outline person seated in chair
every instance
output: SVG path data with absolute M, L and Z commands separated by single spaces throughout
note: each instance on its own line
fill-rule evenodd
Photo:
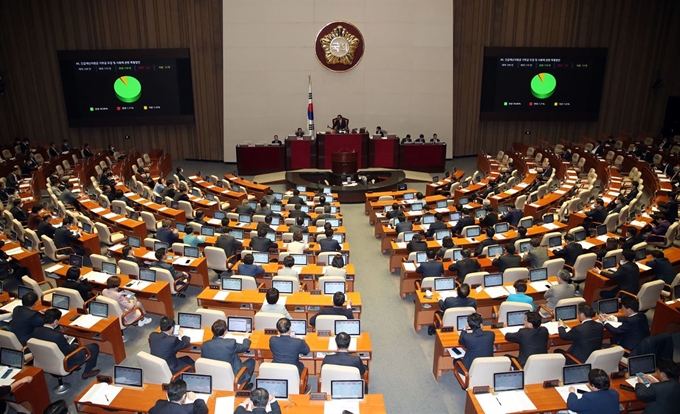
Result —
M 553 251 L 554 257 L 557 258 L 563 258 L 565 261 L 565 265 L 571 266 L 573 267 L 578 257 L 583 253 L 583 249 L 580 243 L 575 242 L 575 238 L 573 234 L 567 234 L 564 238 L 566 245 L 561 249 Z
M 242 263 L 239 264 L 237 270 L 237 274 L 243 276 L 250 276 L 255 278 L 264 274 L 264 268 L 259 265 L 254 265 L 254 258 L 252 254 L 248 253 L 242 259 Z
M 410 252 L 416 252 L 421 251 L 426 252 L 428 249 L 427 242 L 426 242 L 422 240 L 422 236 L 418 233 L 416 233 L 408 243 L 407 246 L 407 250 Z
M 549 332 L 545 327 L 541 326 L 542 318 L 537 312 L 527 312 L 523 327 L 518 331 L 505 334 L 505 338 L 508 342 L 519 343 L 519 354 L 517 358 L 519 365 L 523 367 L 530 356 L 536 354 L 548 354 L 548 346 Z
M 432 250 L 427 250 L 426 254 L 428 259 L 427 261 L 423 262 L 417 267 L 416 272 L 422 275 L 422 278 L 431 277 L 439 277 L 443 275 L 444 271 L 442 262 L 435 260 L 436 253 Z
M 454 262 L 448 268 L 449 271 L 456 271 L 457 273 L 456 279 L 459 283 L 463 283 L 467 274 L 477 272 L 480 270 L 481 266 L 477 259 L 471 258 L 471 253 L 470 249 L 464 248 L 461 252 L 462 259 Z
M 608 374 L 601 369 L 596 368 L 589 372 L 587 385 L 591 392 L 582 393 L 580 398 L 576 393 L 576 389 L 573 385 L 569 387 L 569 394 L 567 400 L 567 408 L 571 411 L 581 414 L 615 414 L 619 413 L 619 394 L 614 390 L 610 389 L 610 380 Z
M 266 237 L 268 230 L 261 228 L 257 231 L 257 236 L 250 239 L 250 249 L 254 251 L 263 252 L 269 252 L 270 250 L 274 250 L 278 248 L 277 242 L 272 241 Z
M 281 414 L 281 410 L 279 405 L 274 396 L 269 394 L 267 390 L 263 388 L 256 388 L 250 393 L 250 397 L 245 400 L 235 409 L 234 414 L 244 414 L 246 413 L 261 414 L 269 413 L 274 414 Z
M 183 238 L 183 243 L 193 247 L 198 247 L 198 245 L 206 242 L 206 237 L 200 235 L 200 229 L 198 225 L 187 225 L 185 228 L 186 235 Z
M 120 289 L 121 279 L 119 276 L 111 276 L 107 279 L 106 288 L 102 290 L 102 296 L 115 300 L 123 313 L 131 310 L 136 307 L 137 311 L 129 313 L 125 317 L 125 323 L 130 324 L 141 317 L 144 317 L 136 323 L 139 328 L 152 322 L 151 318 L 145 316 L 146 312 L 143 305 L 134 295 L 130 295 L 124 291 Z
M 635 386 L 636 396 L 638 400 L 646 403 L 644 414 L 665 413 L 670 413 L 675 411 L 680 404 L 680 382 L 677 381 L 680 377 L 680 365 L 668 359 L 661 359 L 657 362 L 658 374 L 658 379 L 652 375 L 643 374 L 651 385 L 646 386 L 642 380 L 638 377 L 638 382 Z
M 80 268 L 75 267 L 71 266 L 67 271 L 66 278 L 67 280 L 63 282 L 62 287 L 75 290 L 79 293 L 83 300 L 86 301 L 90 299 L 95 296 L 94 288 L 88 283 L 87 279 L 80 279 Z
M 525 280 L 518 280 L 514 282 L 513 286 L 516 292 L 517 293 L 512 293 L 507 296 L 506 302 L 515 302 L 526 303 L 531 305 L 533 311 L 534 307 L 533 298 L 526 294 L 527 288 L 527 284 Z
M 170 370 L 173 375 L 188 367 L 194 367 L 194 360 L 188 356 L 183 356 L 178 358 L 176 354 L 183 349 L 189 347 L 190 343 L 190 337 L 183 335 L 183 328 L 179 329 L 177 337 L 173 335 L 175 325 L 175 321 L 171 318 L 167 316 L 163 316 L 159 322 L 160 331 L 151 333 L 148 340 L 151 354 L 166 361 Z
M 495 234 L 495 231 L 493 227 L 487 227 L 485 231 L 486 235 L 486 238 L 480 242 L 475 251 L 475 256 L 479 256 L 482 255 L 482 254 L 484 247 L 492 245 L 497 244 L 497 243 L 493 238 Z
M 175 270 L 174 266 L 166 261 L 167 257 L 166 249 L 162 248 L 155 251 L 155 256 L 157 260 L 150 268 L 158 268 L 167 270 L 175 281 L 181 278 L 187 278 L 184 282 L 178 284 L 181 286 L 188 284 L 191 278 L 191 275 L 185 272 Z
M 500 273 L 502 273 L 509 268 L 520 267 L 521 260 L 520 256 L 515 254 L 516 250 L 514 244 L 506 244 L 504 247 L 506 254 L 502 255 L 496 255 L 492 262 L 492 265 L 498 267 Z
M 624 250 L 622 254 L 620 265 L 616 271 L 612 273 L 601 271 L 600 276 L 617 281 L 617 286 L 611 290 L 604 290 L 600 291 L 600 298 L 607 299 L 616 297 L 619 291 L 623 290 L 631 294 L 635 295 L 638 293 L 640 286 L 639 287 L 640 272 L 639 268 L 635 262 L 635 253 L 631 250 Z
M 45 322 L 45 318 L 44 314 L 34 309 L 39 298 L 35 292 L 27 292 L 21 299 L 21 305 L 14 308 L 12 312 L 12 322 L 10 326 L 10 329 L 15 335 L 21 344 L 25 346 L 27 342 L 33 335 L 34 328 L 35 329 L 42 326 Z
M 179 378 L 172 381 L 168 384 L 166 395 L 167 399 L 158 400 L 154 406 L 149 410 L 149 414 L 208 414 L 209 410 L 204 400 L 199 398 L 198 400 L 193 392 L 187 392 L 187 386 L 185 381 Z
M 329 354 L 325 356 L 321 367 L 326 364 L 352 367 L 356 367 L 362 377 L 367 370 L 367 368 L 359 356 L 354 356 L 350 355 L 348 349 L 351 342 L 351 336 L 344 332 L 340 332 L 335 337 L 335 341 L 337 346 L 337 350 L 335 354 Z
M 460 332 L 459 340 L 459 344 L 467 349 L 462 361 L 465 368 L 469 370 L 475 358 L 482 357 L 493 357 L 495 334 L 491 331 L 483 331 L 483 317 L 478 313 L 473 313 L 468 318 L 466 329 Z
M 463 307 L 473 307 L 476 311 L 477 307 L 477 302 L 475 298 L 469 298 L 470 290 L 470 286 L 466 283 L 461 283 L 457 288 L 457 297 L 449 297 L 444 300 L 439 299 L 438 304 L 441 310 L 440 314 L 443 318 L 443 312 L 450 308 Z
M 624 315 L 618 317 L 601 313 L 597 316 L 604 326 L 614 337 L 610 339 L 612 344 L 617 344 L 630 351 L 634 350 L 644 338 L 650 336 L 650 330 L 646 315 L 639 312 L 639 302 L 637 298 L 627 295 L 623 295 L 620 300 L 621 304 L 621 313 Z M 616 321 L 620 322 L 620 326 L 616 327 L 609 322 Z
M 227 337 L 228 333 L 226 323 L 222 318 L 214 322 L 211 327 L 213 338 L 204 342 L 201 349 L 201 357 L 230 363 L 234 375 L 238 374 L 242 367 L 246 367 L 247 371 L 239 380 L 239 384 L 246 383 L 251 378 L 254 373 L 256 362 L 253 358 L 247 358 L 242 362 L 239 354 L 249 351 L 251 344 L 250 333 L 246 333 L 242 343 L 238 343 L 236 339 Z
M 349 126 L 349 120 L 345 118 L 340 114 L 337 114 L 339 115 L 335 118 L 334 118 L 332 122 L 332 126 L 327 126 L 330 128 L 335 132 L 345 132 L 348 130 Z
M 325 238 L 316 241 L 318 242 L 320 248 L 320 252 L 329 252 L 338 251 L 338 252 L 342 250 L 342 245 L 336 240 L 332 238 L 334 233 L 333 229 L 329 227 L 325 229 L 324 236 L 325 234 Z M 326 223 L 330 225 L 330 223 Z
M 265 298 L 265 303 L 260 307 L 260 312 L 275 313 L 281 314 L 285 317 L 289 319 L 293 319 L 290 315 L 286 308 L 285 304 L 278 303 L 280 295 L 279 290 L 275 288 L 271 288 L 267 290 Z
M 566 324 L 561 320 L 558 321 L 558 332 L 561 339 L 573 342 L 566 352 L 562 349 L 556 349 L 554 352 L 563 354 L 568 353 L 581 363 L 585 362 L 593 351 L 601 349 L 603 337 L 603 328 L 602 324 L 592 319 L 596 311 L 588 304 L 584 302 L 578 304 L 577 311 L 577 318 L 580 323 L 568 331 L 566 329 Z M 566 365 L 578 364 L 570 358 L 566 358 Z
M 316 318 L 321 315 L 334 315 L 345 316 L 349 319 L 354 319 L 353 312 L 351 308 L 351 300 L 347 299 L 347 305 L 345 306 L 345 295 L 341 292 L 336 292 L 333 296 L 333 307 L 324 307 L 316 314 L 310 318 L 310 326 L 316 326 Z
M 291 364 L 297 367 L 300 375 L 305 367 L 299 359 L 300 354 L 305 355 L 310 352 L 309 346 L 304 339 L 296 338 L 294 332 L 290 330 L 291 322 L 286 318 L 282 318 L 277 321 L 276 328 L 279 332 L 279 336 L 272 336 L 269 341 L 269 346 L 273 356 L 272 363 L 282 363 Z

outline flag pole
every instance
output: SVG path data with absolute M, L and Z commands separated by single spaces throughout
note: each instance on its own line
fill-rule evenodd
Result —
M 308 75 L 309 84 L 308 89 L 308 109 L 307 107 L 308 127 L 309 133 L 311 137 L 315 136 L 314 118 L 313 101 L 312 88 L 312 84 L 311 75 Z

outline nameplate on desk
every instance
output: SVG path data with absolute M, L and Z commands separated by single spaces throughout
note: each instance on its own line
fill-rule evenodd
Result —
M 320 337 L 330 337 L 331 335 L 331 331 L 329 330 L 321 330 L 317 331 L 317 336 Z
M 454 331 L 454 327 L 442 327 L 441 330 L 442 333 L 452 332 Z
M 236 397 L 249 397 L 250 395 L 250 390 L 239 390 L 235 392 Z
M 499 329 L 503 328 L 505 324 L 503 322 L 499 322 L 491 325 L 492 329 Z
M 321 291 L 319 290 L 312 290 L 311 292 L 310 290 L 310 295 L 321 295 Z
M 264 329 L 264 334 L 267 335 L 276 335 L 278 333 L 277 329 Z
M 266 288 L 261 288 L 257 290 L 260 292 L 258 293 L 267 293 L 268 291 L 268 289 Z
M 547 380 L 543 382 L 543 388 L 553 388 L 559 386 L 559 383 L 560 381 L 556 379 L 552 380 Z
M 490 392 L 490 387 L 488 386 L 475 386 L 477 387 L 473 387 L 473 394 L 485 394 Z
M 215 285 L 211 284 L 210 286 L 209 284 L 209 288 L 214 290 L 218 290 L 220 289 L 220 285 Z
M 111 376 L 99 375 L 96 378 L 97 382 L 102 383 L 112 384 L 113 381 Z
M 626 371 L 615 371 L 617 372 L 612 372 L 610 375 L 611 379 L 615 379 L 624 378 L 626 375 Z
M 309 394 L 310 398 L 311 401 L 318 400 L 325 401 L 327 398 L 327 393 L 325 392 L 313 392 Z

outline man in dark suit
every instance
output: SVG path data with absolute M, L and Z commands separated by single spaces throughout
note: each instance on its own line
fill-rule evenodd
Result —
M 71 148 L 68 142 L 68 140 L 63 140 L 62 146 L 61 149 L 62 152 L 67 152 L 71 150 Z
M 677 192 L 674 191 L 670 196 L 669 200 L 666 204 L 662 212 L 667 220 L 672 223 L 676 221 L 678 217 L 678 207 Z
M 21 180 L 20 166 L 15 166 L 10 174 L 7 176 L 6 181 L 6 187 L 8 188 L 12 188 L 17 189 Z
M 302 203 L 296 203 L 294 206 L 294 210 L 289 212 L 288 218 L 295 218 L 299 217 L 306 218 L 310 218 L 310 215 L 304 211 L 302 211 Z
M 226 218 L 222 220 L 222 234 L 218 237 L 216 241 L 215 246 L 221 248 L 225 251 L 227 258 L 231 257 L 243 248 L 242 242 L 235 238 L 230 234 L 232 230 L 229 225 L 229 219 Z
M 556 250 L 553 253 L 555 258 L 563 258 L 566 265 L 573 266 L 578 256 L 582 254 L 583 250 L 581 244 L 575 242 L 575 237 L 571 234 L 567 234 L 564 238 L 566 245 L 562 249 Z
M 506 244 L 504 247 L 506 254 L 502 255 L 503 256 L 498 255 L 492 260 L 492 265 L 498 267 L 501 273 L 510 268 L 519 267 L 521 262 L 521 257 L 515 254 L 516 252 L 514 244 Z
M 413 230 L 413 226 L 411 222 L 407 220 L 405 216 L 398 216 L 397 221 L 398 219 L 397 225 L 396 223 L 395 229 L 397 234 L 402 233 L 406 231 L 411 231 Z
M 468 329 L 460 332 L 459 344 L 466 348 L 466 352 L 463 358 L 463 364 L 468 371 L 475 358 L 480 357 L 493 357 L 495 333 L 488 331 L 483 331 L 483 319 L 481 315 L 477 313 L 473 313 L 468 318 Z
M 567 398 L 567 408 L 571 411 L 586 414 L 614 414 L 619 412 L 619 396 L 617 392 L 610 388 L 610 380 L 608 374 L 601 369 L 596 368 L 589 372 L 587 385 L 590 392 L 582 393 L 580 399 L 576 393 L 576 388 L 573 386 L 569 387 L 569 394 Z
M 595 200 L 595 207 L 584 214 L 587 216 L 585 220 L 583 225 L 586 229 L 590 227 L 593 223 L 603 223 L 607 217 L 607 211 L 604 206 L 604 201 L 600 197 Z
M 485 231 L 486 235 L 486 238 L 480 242 L 475 251 L 475 256 L 479 256 L 482 254 L 484 247 L 492 245 L 498 244 L 493 238 L 495 234 L 495 231 L 493 227 L 487 227 Z
M 663 280 L 665 284 L 671 285 L 676 275 L 676 273 L 670 260 L 666 258 L 662 250 L 653 250 L 651 253 L 653 259 L 646 262 L 645 264 L 652 269 L 654 275 L 656 280 Z
M 561 339 L 568 341 L 572 341 L 572 344 L 566 352 L 573 356 L 582 363 L 586 361 L 592 352 L 596 350 L 601 349 L 603 337 L 603 328 L 602 324 L 592 319 L 595 313 L 592 307 L 586 303 L 580 303 L 578 306 L 578 319 L 580 324 L 567 331 L 566 326 L 562 320 L 558 321 L 558 332 Z M 567 357 L 566 364 L 571 365 L 576 363 Z M 556 349 L 555 352 L 562 353 L 566 353 L 561 349 Z
M 12 315 L 11 330 L 15 335 L 21 344 L 25 346 L 28 339 L 32 337 L 34 329 L 42 326 L 45 322 L 45 318 L 43 314 L 33 309 L 38 300 L 37 294 L 33 292 L 28 292 L 21 298 L 22 306 L 18 306 L 13 310 Z
M 526 315 L 524 325 L 519 331 L 505 334 L 505 339 L 510 342 L 519 343 L 519 354 L 517 359 L 520 365 L 524 366 L 529 356 L 536 354 L 544 354 L 548 353 L 548 341 L 549 333 L 547 329 L 541 326 L 541 316 L 536 312 L 528 312 Z
M 461 235 L 462 229 L 466 227 L 466 226 L 470 226 L 475 225 L 475 219 L 470 216 L 470 209 L 463 209 L 461 217 L 458 221 L 453 229 L 453 234 L 457 235 Z
M 94 155 L 90 149 L 88 143 L 83 144 L 82 155 L 85 158 L 91 157 Z
M 302 233 L 309 233 L 309 228 L 304 225 L 305 218 L 300 216 L 295 219 L 295 224 L 289 227 L 288 233 L 293 233 L 293 234 L 298 231 Z M 267 216 L 265 220 L 268 218 L 271 218 L 271 216 Z
M 273 214 L 273 213 L 266 200 L 262 199 L 259 203 L 259 207 L 254 214 L 258 215 L 269 216 Z
M 448 270 L 457 272 L 457 280 L 459 283 L 463 283 L 467 274 L 479 271 L 481 266 L 479 262 L 475 259 L 471 259 L 471 252 L 468 248 L 461 250 L 461 254 L 464 258 L 449 265 Z
M 624 196 L 626 203 L 630 203 L 632 200 L 636 198 L 639 193 L 638 187 L 639 185 L 640 184 L 636 181 L 632 181 L 631 184 L 632 189 L 630 190 L 626 196 Z
M 323 220 L 331 218 L 336 218 L 336 215 L 332 214 L 331 213 L 331 206 L 326 204 L 323 208 L 323 213 L 318 215 L 312 222 L 314 226 L 316 226 L 318 220 Z
M 173 201 L 177 202 L 182 201 L 190 201 L 190 199 L 188 195 L 188 188 L 183 185 L 180 185 L 179 190 L 173 197 Z
M 75 351 L 79 346 L 74 343 L 69 345 L 64 335 L 55 330 L 58 326 L 61 313 L 58 309 L 50 308 L 45 311 L 44 316 L 44 324 L 33 331 L 33 338 L 45 341 L 51 342 L 57 345 L 65 357 Z M 80 376 L 84 379 L 93 377 L 99 374 L 100 370 L 95 368 L 98 359 L 99 349 L 99 345 L 95 343 L 91 343 L 83 346 L 90 352 L 90 357 L 86 362 L 87 353 L 83 350 L 81 350 L 67 360 L 67 367 L 70 368 L 76 365 L 80 365 L 84 363 L 84 373 Z
M 293 196 L 289 197 L 286 204 L 290 204 L 294 205 L 299 204 L 303 204 L 304 202 L 302 198 L 299 194 L 301 193 L 298 189 L 294 189 L 293 192 Z
M 448 228 L 448 226 L 442 221 L 443 217 L 441 213 L 435 213 L 434 218 L 435 216 L 435 222 L 431 223 L 428 228 L 427 232 L 425 233 L 426 237 L 432 237 L 438 229 L 439 230 L 443 230 Z
M 291 324 L 289 319 L 285 318 L 280 318 L 276 325 L 279 335 L 271 337 L 269 343 L 270 349 L 273 355 L 273 363 L 285 363 L 297 366 L 299 372 L 301 375 L 304 366 L 299 360 L 299 354 L 307 354 L 311 351 L 308 345 L 303 339 L 295 338 L 294 332 L 290 331 Z
M 391 205 L 391 210 L 386 213 L 386 217 L 387 219 L 391 219 L 400 216 L 404 214 L 401 210 L 399 203 L 395 202 Z
M 635 253 L 631 250 L 624 250 L 619 268 L 613 273 L 602 271 L 601 275 L 609 279 L 616 280 L 618 284 L 613 290 L 602 290 L 600 293 L 601 298 L 606 299 L 615 297 L 620 290 L 624 290 L 634 295 L 638 293 L 640 287 L 639 284 L 640 275 L 639 268 L 634 261 L 635 257 Z
M 332 129 L 337 132 L 340 131 L 346 131 L 348 128 L 348 119 L 344 118 L 340 113 L 334 120 L 333 118 L 331 130 Z
M 361 376 L 363 376 L 368 367 L 361 361 L 360 356 L 353 356 L 349 354 L 348 350 L 351 340 L 351 336 L 344 332 L 340 332 L 335 337 L 337 348 L 336 354 L 330 354 L 325 356 L 321 366 L 327 364 L 354 367 L 358 369 Z
M 281 410 L 277 400 L 275 400 L 274 396 L 269 394 L 267 390 L 263 388 L 255 388 L 250 394 L 250 398 L 246 399 L 235 409 L 234 414 L 244 414 L 248 413 L 259 414 L 281 414 Z
M 194 367 L 194 362 L 190 357 L 186 356 L 178 358 L 176 353 L 190 345 L 190 338 L 187 336 L 183 336 L 183 331 L 180 327 L 177 338 L 172 334 L 175 326 L 175 322 L 171 317 L 163 316 L 160 321 L 160 332 L 152 332 L 149 336 L 149 345 L 151 354 L 166 361 L 173 375 L 188 366 Z
M 634 350 L 642 340 L 650 335 L 649 325 L 645 314 L 639 312 L 639 303 L 637 299 L 628 295 L 624 295 L 621 299 L 621 311 L 624 315 L 619 317 L 603 314 L 599 314 L 599 320 L 604 323 L 604 327 L 615 337 L 611 338 L 611 344 L 617 344 L 630 351 Z M 617 328 L 608 322 L 612 321 L 617 321 L 621 323 Z
M 489 205 L 485 207 L 486 212 L 486 216 L 480 220 L 480 225 L 488 227 L 490 227 L 499 222 L 499 218 L 497 213 L 494 211 L 493 206 Z
M 427 242 L 422 240 L 422 236 L 418 233 L 416 233 L 408 243 L 407 246 L 407 250 L 410 252 L 417 252 L 421 251 L 425 252 L 428 250 L 427 243 Z
M 442 262 L 435 260 L 436 252 L 433 250 L 428 250 L 426 254 L 427 254 L 428 260 L 425 262 L 423 262 L 417 267 L 416 272 L 422 275 L 422 278 L 431 277 L 439 277 L 443 275 L 444 271 Z
M 517 209 L 514 205 L 510 205 L 508 212 L 501 217 L 501 221 L 509 222 L 510 226 L 517 227 L 518 224 L 522 217 L 523 213 L 521 210 Z
M 644 414 L 669 413 L 674 412 L 680 405 L 680 382 L 677 381 L 680 377 L 680 366 L 672 361 L 665 359 L 661 359 L 657 362 L 658 374 L 658 379 L 651 375 L 644 374 L 650 383 L 647 387 L 640 379 L 635 386 L 635 390 L 637 399 L 646 403 Z
M 621 248 L 624 250 L 631 249 L 635 245 L 644 241 L 643 237 L 638 235 L 636 227 L 629 226 L 626 231 L 626 237 L 619 240 L 622 242 Z
M 38 226 L 37 235 L 40 239 L 43 234 L 53 239 L 56 230 L 50 221 L 52 217 L 50 214 L 45 214 L 42 218 L 42 220 Z
M 80 268 L 74 267 L 70 267 L 67 272 L 66 276 L 67 280 L 63 282 L 62 287 L 75 290 L 79 293 L 83 300 L 86 301 L 90 299 L 95 296 L 92 286 L 91 287 L 86 279 L 80 280 Z
M 77 206 L 77 201 L 78 197 L 72 192 L 73 187 L 73 183 L 68 182 L 64 185 L 65 188 L 62 193 L 59 197 L 59 201 L 60 201 L 66 205 Z
M 247 382 L 254 372 L 255 362 L 254 358 L 249 358 L 242 362 L 238 354 L 249 351 L 251 343 L 249 337 L 251 333 L 247 333 L 242 343 L 238 343 L 235 339 L 224 337 L 227 333 L 227 326 L 225 321 L 221 319 L 214 322 L 211 328 L 213 334 L 213 338 L 203 343 L 201 353 L 201 357 L 227 362 L 231 364 L 234 375 L 238 374 L 242 367 L 246 366 L 247 372 L 239 379 L 239 383 L 243 383 Z
M 23 207 L 23 201 L 19 198 L 12 200 L 12 206 L 10 210 L 14 218 L 23 224 L 27 223 L 28 217 L 28 213 Z
M 179 378 L 169 382 L 167 390 L 167 399 L 158 400 L 156 404 L 150 409 L 149 414 L 208 414 L 209 411 L 205 402 L 201 399 L 196 399 L 196 395 L 192 392 L 187 392 L 187 386 L 185 381 Z M 188 403 L 187 399 L 194 402 Z
M 445 311 L 450 308 L 463 307 L 472 307 L 477 310 L 477 302 L 475 298 L 469 298 L 470 291 L 470 287 L 467 283 L 463 283 L 458 286 L 457 291 L 457 297 L 449 297 L 444 300 L 439 300 L 438 304 L 441 310 L 442 310 L 441 315 L 443 315 L 443 311 Z
M 324 233 L 326 238 L 318 240 L 317 241 L 320 247 L 320 252 L 326 252 L 341 251 L 342 247 L 338 241 L 332 238 L 334 232 L 332 228 L 327 228 Z
M 179 232 L 175 229 L 170 227 L 172 223 L 171 220 L 164 219 L 161 223 L 162 227 L 158 229 L 156 236 L 157 240 L 167 243 L 170 247 L 174 243 L 180 241 Z
M 59 249 L 69 247 L 75 252 L 75 254 L 84 256 L 86 252 L 84 248 L 74 243 L 78 243 L 79 235 L 74 234 L 70 231 L 69 227 L 73 225 L 73 218 L 67 215 L 63 220 L 63 225 L 55 230 L 54 236 L 54 240 L 55 246 Z
M 257 233 L 256 237 L 251 238 L 250 245 L 250 249 L 254 251 L 264 252 L 268 252 L 273 249 L 277 249 L 278 245 L 266 237 L 268 232 L 265 228 L 260 228 Z
M 50 145 L 48 149 L 48 154 L 51 159 L 60 155 L 60 153 L 56 147 L 56 145 L 54 142 L 50 142 Z
M 315 327 L 316 318 L 321 315 L 334 315 L 345 316 L 349 319 L 355 319 L 351 307 L 351 302 L 349 299 L 345 307 L 345 295 L 341 292 L 336 292 L 333 296 L 333 307 L 323 307 L 317 314 L 313 315 L 310 319 L 310 325 Z

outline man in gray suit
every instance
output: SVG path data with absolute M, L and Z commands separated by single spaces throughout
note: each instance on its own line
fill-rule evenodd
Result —
M 552 286 L 544 293 L 544 297 L 546 300 L 546 307 L 551 310 L 554 310 L 559 300 L 567 298 L 573 298 L 575 295 L 575 285 L 571 283 L 571 275 L 569 271 L 563 269 L 558 272 L 557 277 L 558 284 Z
M 225 321 L 220 319 L 214 322 L 211 328 L 213 335 L 213 339 L 204 342 L 202 346 L 201 357 L 227 362 L 231 364 L 234 375 L 238 373 L 243 366 L 248 370 L 239 380 L 239 384 L 246 382 L 250 379 L 254 371 L 256 363 L 253 358 L 249 358 L 242 362 L 238 354 L 249 351 L 251 343 L 249 337 L 251 333 L 247 333 L 241 344 L 235 339 L 226 337 L 227 331 L 227 326 Z
M 531 268 L 538 268 L 543 267 L 544 263 L 549 259 L 549 255 L 547 247 L 543 246 L 540 246 L 541 239 L 537 238 L 532 238 L 531 241 L 532 250 L 526 253 L 524 260 L 529 261 Z

